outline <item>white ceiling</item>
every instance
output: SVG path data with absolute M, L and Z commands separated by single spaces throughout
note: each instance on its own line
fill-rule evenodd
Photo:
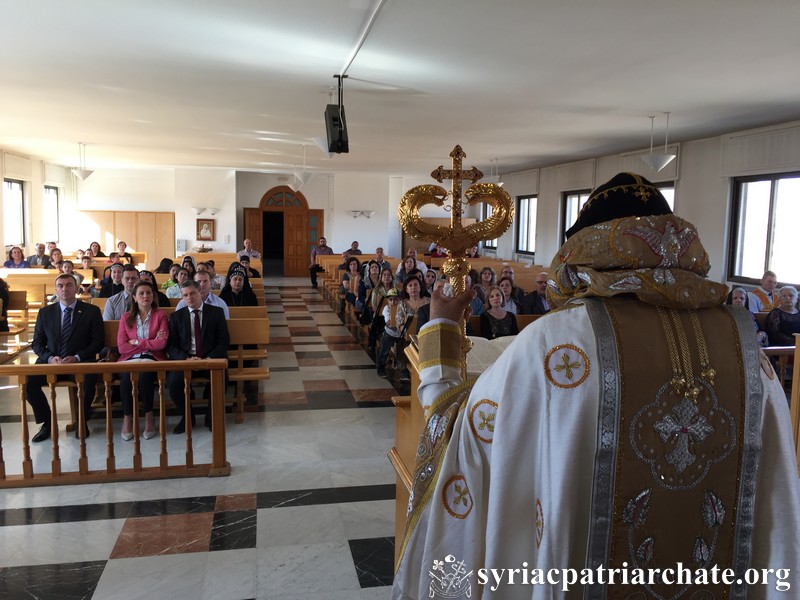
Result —
M 656 143 L 663 143 L 664 111 L 671 111 L 670 141 L 696 139 L 735 130 L 800 119 L 800 3 L 796 0 L 602 0 L 386 0 L 350 69 L 343 89 L 351 153 L 327 157 L 312 140 L 325 135 L 323 111 L 336 80 L 353 52 L 378 0 L 79 0 L 3 1 L 0 65 L 0 145 L 3 149 L 77 167 L 78 142 L 86 142 L 87 168 L 159 166 L 214 167 L 285 173 L 301 167 L 306 144 L 308 171 L 366 171 L 422 174 L 445 162 L 453 145 L 461 143 L 471 163 L 488 172 L 490 159 L 498 158 L 501 173 L 647 147 L 651 114 L 656 114 Z

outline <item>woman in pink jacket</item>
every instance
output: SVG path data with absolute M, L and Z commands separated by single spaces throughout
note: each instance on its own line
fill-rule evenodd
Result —
M 117 339 L 120 355 L 120 361 L 154 361 L 167 359 L 165 349 L 167 345 L 169 331 L 167 314 L 160 310 L 154 297 L 153 284 L 141 280 L 134 288 L 129 311 L 124 313 L 120 319 Z M 153 372 L 140 372 L 138 380 L 138 396 L 142 403 L 145 416 L 145 428 L 142 437 L 149 439 L 155 436 L 155 424 L 153 412 L 154 388 L 157 375 Z M 132 422 L 133 408 L 131 373 L 122 373 L 120 380 L 120 393 L 124 414 L 121 436 L 127 442 L 133 438 Z

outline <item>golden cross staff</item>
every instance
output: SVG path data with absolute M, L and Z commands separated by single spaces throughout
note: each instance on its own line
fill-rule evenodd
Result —
M 449 155 L 452 159 L 452 169 L 444 169 L 441 165 L 430 174 L 439 183 L 448 178 L 452 181 L 450 194 L 443 187 L 435 185 L 419 185 L 404 194 L 398 210 L 398 217 L 405 233 L 420 241 L 433 242 L 447 250 L 449 257 L 443 264 L 443 271 L 457 295 L 465 291 L 466 277 L 471 267 L 464 253 L 482 240 L 495 239 L 507 231 L 513 221 L 514 211 L 513 202 L 509 194 L 498 185 L 491 183 L 476 183 L 484 174 L 474 166 L 467 170 L 462 168 L 462 160 L 467 156 L 458 144 Z M 447 195 L 451 196 L 451 205 L 444 208 L 452 214 L 450 227 L 429 223 L 420 217 L 419 210 L 424 204 L 432 204 L 443 208 Z M 484 203 L 492 205 L 492 214 L 488 219 L 465 226 L 461 223 L 464 205 L 473 205 Z M 464 194 L 466 202 L 462 201 L 462 183 L 465 179 L 472 183 Z M 462 370 L 466 369 L 465 357 L 470 347 L 465 343 Z M 466 339 L 466 325 L 464 321 L 461 328 Z

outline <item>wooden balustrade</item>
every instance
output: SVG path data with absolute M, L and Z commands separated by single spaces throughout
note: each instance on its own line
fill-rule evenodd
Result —
M 103 363 L 77 363 L 57 365 L 0 365 L 0 376 L 17 376 L 20 383 L 21 442 L 22 446 L 22 474 L 6 474 L 2 434 L 0 431 L 0 488 L 140 480 L 166 478 L 210 476 L 226 476 L 230 474 L 230 466 L 226 458 L 226 439 L 224 405 L 224 377 L 227 361 L 223 359 Z M 160 445 L 159 465 L 155 467 L 143 467 L 139 433 L 139 418 L 133 418 L 132 468 L 118 468 L 114 442 L 114 429 L 111 412 L 111 386 L 114 374 L 131 373 L 133 398 L 138 398 L 138 373 L 157 372 L 157 405 L 160 417 L 159 427 Z M 96 374 L 104 390 L 105 403 L 106 465 L 104 470 L 89 471 L 83 402 L 78 402 L 79 439 L 74 441 L 79 446 L 78 471 L 63 471 L 60 453 L 58 411 L 56 392 L 58 375 L 75 375 L 78 398 L 82 398 L 82 387 L 88 374 Z M 212 425 L 212 449 L 211 463 L 194 464 L 191 418 L 186 418 L 185 447 L 185 459 L 183 464 L 170 464 L 167 446 L 166 404 L 167 400 L 166 373 L 173 371 L 183 371 L 187 391 L 185 414 L 192 414 L 189 393 L 191 370 L 210 370 Z M 26 400 L 26 387 L 28 378 L 35 375 L 46 375 L 51 409 L 51 437 L 52 447 L 50 473 L 35 473 L 29 444 L 28 404 Z

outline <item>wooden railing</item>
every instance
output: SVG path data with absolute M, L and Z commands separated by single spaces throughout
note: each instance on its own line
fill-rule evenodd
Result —
M 2 434 L 0 431 L 0 488 L 140 480 L 165 478 L 211 476 L 226 476 L 230 474 L 230 466 L 226 458 L 226 440 L 224 406 L 224 377 L 227 361 L 223 359 L 103 363 L 79 363 L 56 365 L 0 365 L 0 376 L 17 376 L 20 383 L 20 398 L 22 465 L 22 474 L 6 474 Z M 138 397 L 138 374 L 142 372 L 157 372 L 157 405 L 160 417 L 159 428 L 160 444 L 159 465 L 154 467 L 143 467 L 139 433 L 139 418 L 133 418 L 132 468 L 118 468 L 115 454 L 114 429 L 111 412 L 111 387 L 114 373 L 131 373 L 133 399 Z M 78 402 L 79 424 L 78 436 L 79 452 L 76 471 L 64 471 L 60 454 L 58 408 L 56 395 L 57 377 L 61 375 L 74 375 L 76 380 L 77 397 L 81 399 L 85 376 L 96 373 L 104 391 L 106 448 L 105 469 L 90 471 L 86 439 L 84 407 L 82 400 Z M 171 371 L 183 371 L 186 392 L 185 415 L 191 414 L 190 387 L 191 370 L 210 370 L 212 433 L 211 463 L 194 464 L 191 418 L 186 420 L 184 462 L 170 465 L 167 443 L 166 405 L 167 401 L 166 374 Z M 51 409 L 51 433 L 52 451 L 49 473 L 35 473 L 29 440 L 28 405 L 26 398 L 27 378 L 35 375 L 46 375 Z

